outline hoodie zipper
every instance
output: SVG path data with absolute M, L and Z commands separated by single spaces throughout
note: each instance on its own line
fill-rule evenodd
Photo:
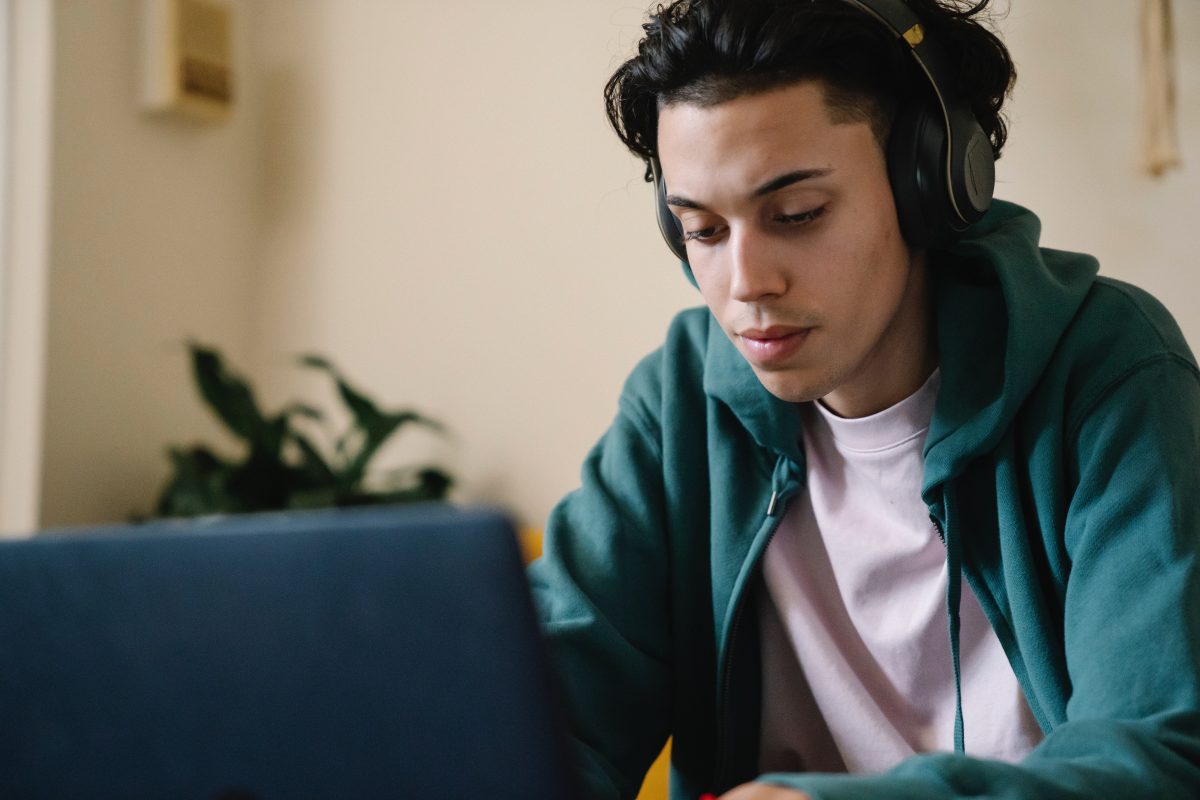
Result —
M 947 594 L 948 623 L 956 693 L 955 750 L 959 753 L 965 753 L 959 645 L 959 606 L 961 598 L 961 561 L 957 553 L 957 545 L 951 545 L 941 523 L 931 513 L 929 517 L 935 531 L 947 550 L 948 577 Z M 729 743 L 732 730 L 732 708 L 730 702 L 733 656 L 746 604 L 746 591 L 738 599 L 722 664 L 722 673 L 718 706 L 720 724 L 717 733 L 718 767 L 715 774 L 715 787 L 725 787 L 731 759 Z M 772 479 L 772 491 L 766 517 L 774 520 L 755 562 L 751 571 L 757 571 L 783 520 L 790 492 L 785 492 L 785 477 L 780 476 L 786 466 L 786 456 L 779 456 Z
M 720 724 L 717 733 L 718 766 L 715 775 L 715 788 L 725 787 L 727 773 L 729 769 L 730 751 L 729 744 L 732 725 L 732 709 L 729 698 L 731 682 L 733 653 L 737 650 L 735 646 L 746 604 L 745 590 L 738 599 L 722 664 L 722 677 L 719 693 L 718 707 Z M 752 567 L 752 571 L 757 571 L 784 518 L 783 512 L 791 493 L 785 493 L 784 481 L 779 479 L 780 467 L 785 466 L 786 456 L 779 456 L 772 480 L 772 492 L 766 516 L 775 520 L 766 535 L 766 539 Z
M 956 695 L 956 709 L 954 733 L 955 752 L 960 754 L 965 753 L 965 740 L 963 714 L 960 660 L 960 613 L 962 582 L 962 572 L 961 559 L 957 551 L 957 544 L 952 545 L 937 518 L 931 513 L 930 519 L 936 532 L 946 548 L 947 556 L 947 616 L 951 655 Z

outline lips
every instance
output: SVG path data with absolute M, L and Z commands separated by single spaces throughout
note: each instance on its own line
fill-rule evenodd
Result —
M 813 329 L 788 326 L 772 326 L 766 329 L 748 328 L 737 333 L 744 354 L 751 362 L 764 367 L 774 366 L 790 358 L 801 348 Z

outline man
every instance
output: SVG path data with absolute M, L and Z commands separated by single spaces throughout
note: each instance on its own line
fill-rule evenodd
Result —
M 636 367 L 622 394 L 617 419 L 585 463 L 582 486 L 553 510 L 545 554 L 530 572 L 564 690 L 588 798 L 631 797 L 663 741 L 673 736 L 671 797 L 779 798 L 1192 798 L 1200 796 L 1200 541 L 1200 372 L 1176 325 L 1158 302 L 1129 286 L 1099 276 L 1092 258 L 1040 249 L 1036 216 L 991 197 L 991 160 L 1005 143 L 1000 108 L 1014 76 L 1006 50 L 968 8 L 936 0 L 681 0 L 655 10 L 635 56 L 619 68 L 607 87 L 610 116 L 619 135 L 656 178 L 663 229 L 708 306 L 679 315 L 661 348 Z

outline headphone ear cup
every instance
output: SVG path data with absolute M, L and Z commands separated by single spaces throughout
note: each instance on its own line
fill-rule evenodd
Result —
M 913 246 L 925 246 L 949 241 L 960 226 L 954 224 L 954 217 L 947 193 L 949 189 L 946 171 L 946 155 L 947 139 L 942 118 L 933 110 L 918 103 L 901 107 L 894 121 L 888 144 L 887 165 L 901 231 L 906 241 Z
M 655 185 L 656 213 L 659 230 L 670 249 L 680 261 L 687 262 L 687 255 L 683 229 L 677 217 L 672 213 L 667 205 L 665 183 L 662 178 L 661 169 L 656 159 L 651 166 L 652 174 Z
M 960 127 L 965 131 L 965 144 L 959 165 L 954 165 L 957 174 L 953 176 L 957 192 L 963 196 L 958 205 L 960 209 L 965 209 L 964 221 L 968 226 L 981 219 L 991 205 L 995 186 L 995 160 L 990 140 L 973 117 Z

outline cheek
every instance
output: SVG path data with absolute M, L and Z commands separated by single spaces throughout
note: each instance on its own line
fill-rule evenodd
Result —
M 705 303 L 716 318 L 723 323 L 728 303 L 728 287 L 722 276 L 714 269 L 697 269 L 693 263 L 693 274 L 702 297 Z
M 861 232 L 831 236 L 830 244 L 819 257 L 813 259 L 814 266 L 803 279 L 801 290 L 811 298 L 822 314 L 829 315 L 830 321 L 839 320 L 844 324 L 857 325 L 862 322 L 861 315 L 873 302 L 882 275 L 881 262 L 882 250 L 863 238 Z
M 874 205 L 857 218 L 882 220 L 876 225 L 850 224 L 836 234 L 837 248 L 823 277 L 826 285 L 831 287 L 830 300 L 842 314 L 851 318 L 858 317 L 857 325 L 871 325 L 871 318 L 889 313 L 906 285 L 911 254 L 899 233 L 889 195 L 886 202 Z

